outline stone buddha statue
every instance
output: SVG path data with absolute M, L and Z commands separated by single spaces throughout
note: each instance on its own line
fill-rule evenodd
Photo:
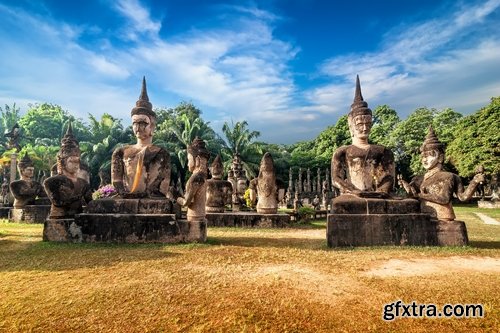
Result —
M 219 154 L 217 155 L 212 164 L 211 169 L 212 179 L 207 180 L 206 203 L 206 212 L 224 212 L 225 205 L 231 203 L 232 193 L 232 185 L 230 181 L 224 180 L 222 179 L 223 175 L 223 166 L 222 161 Z
M 210 153 L 206 148 L 205 143 L 202 139 L 196 137 L 191 144 L 187 147 L 188 155 L 188 168 L 192 175 L 186 184 L 185 196 L 176 198 L 177 203 L 182 206 L 187 206 L 187 220 L 190 222 L 201 222 L 205 221 L 206 212 L 205 207 L 206 203 L 207 179 L 208 170 L 207 166 Z
M 351 194 L 360 197 L 371 197 L 388 198 L 393 188 L 395 170 L 393 154 L 390 150 L 380 145 L 369 144 L 368 139 L 372 124 L 372 111 L 368 108 L 368 104 L 363 99 L 360 86 L 359 77 L 356 77 L 356 88 L 354 100 L 348 115 L 348 122 L 353 144 L 339 148 L 333 153 L 331 165 L 333 185 L 339 189 L 342 194 Z
M 137 139 L 137 143 L 116 149 L 113 153 L 112 158 L 112 162 L 111 181 L 121 198 L 166 197 L 169 191 L 171 171 L 170 162 L 170 155 L 166 150 L 158 146 L 152 144 L 153 135 L 156 124 L 156 115 L 148 98 L 145 78 L 143 78 L 142 89 L 139 99 L 131 112 L 132 123 L 133 131 Z
M 45 197 L 46 195 L 44 190 L 42 186 L 39 182 L 33 180 L 34 170 L 34 166 L 32 161 L 26 153 L 23 157 L 18 164 L 18 169 L 20 176 L 20 180 L 17 180 L 10 183 L 10 190 L 14 197 L 14 208 L 22 208 L 27 205 L 31 205 L 35 204 L 36 197 Z
M 401 178 L 398 179 L 399 184 L 413 197 L 419 199 L 422 212 L 430 215 L 435 219 L 442 221 L 452 221 L 456 219 L 452 205 L 453 193 L 457 196 L 459 200 L 465 201 L 471 198 L 479 184 L 484 181 L 485 178 L 483 173 L 476 174 L 470 183 L 467 189 L 464 190 L 460 177 L 455 174 L 443 170 L 444 155 L 445 149 L 444 145 L 439 141 L 431 126 L 424 142 L 420 149 L 422 159 L 422 163 L 426 171 L 425 175 L 414 177 L 409 184 Z
M 80 162 L 80 151 L 78 142 L 73 135 L 71 123 L 66 133 L 61 142 L 61 147 L 57 155 L 57 169 L 58 175 L 50 177 L 45 180 L 43 185 L 48 196 L 51 202 L 50 219 L 57 219 L 72 218 L 77 214 L 82 213 L 82 205 L 91 200 L 91 192 L 89 184 L 86 180 L 78 177 Z
M 277 214 L 278 202 L 277 193 L 276 176 L 274 170 L 274 164 L 273 159 L 270 153 L 266 151 L 261 161 L 258 177 L 251 181 L 250 190 L 250 197 L 253 203 L 257 198 L 257 212 L 263 214 Z

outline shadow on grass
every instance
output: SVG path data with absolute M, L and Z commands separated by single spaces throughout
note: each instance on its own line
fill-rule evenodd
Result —
M 500 249 L 500 242 L 498 241 L 470 241 L 469 244 L 469 246 L 476 248 L 487 249 Z
M 291 248 L 304 249 L 327 250 L 326 239 L 294 238 L 289 238 L 249 237 L 233 237 L 215 236 L 213 237 L 208 237 L 207 244 L 214 245 L 232 246 L 251 247 L 274 248 Z
M 149 243 L 145 244 L 115 244 L 85 243 L 77 244 L 71 243 L 35 242 L 22 242 L 15 240 L 0 240 L 0 271 L 4 272 L 23 271 L 52 271 L 71 270 L 85 268 L 93 268 L 113 265 L 125 262 L 132 262 L 152 260 L 159 260 L 180 255 L 177 253 L 168 251 L 170 244 Z M 171 244 L 183 247 L 204 247 L 204 244 Z

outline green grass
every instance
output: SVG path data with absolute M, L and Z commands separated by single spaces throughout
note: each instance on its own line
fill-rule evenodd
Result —
M 500 211 L 461 206 L 455 209 L 457 218 L 466 222 L 472 245 L 465 247 L 365 247 L 350 249 L 330 249 L 326 247 L 325 220 L 286 229 L 209 228 L 207 244 L 152 244 L 64 244 L 41 242 L 43 226 L 0 222 L 0 332 L 307 332 L 495 332 L 500 325 L 498 286 L 500 282 L 500 226 L 486 225 L 473 212 L 481 212 L 498 219 Z M 400 299 L 405 302 L 432 303 L 442 306 L 447 303 L 482 303 L 486 309 L 486 317 L 471 319 L 425 319 L 405 318 L 387 322 L 382 320 L 382 305 Z

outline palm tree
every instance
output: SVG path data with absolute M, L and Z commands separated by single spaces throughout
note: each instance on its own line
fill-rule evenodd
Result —
M 262 153 L 261 147 L 252 141 L 260 136 L 260 131 L 251 131 L 247 128 L 248 124 L 247 121 L 235 122 L 231 121 L 231 126 L 226 121 L 222 128 L 225 138 L 223 151 L 226 169 L 231 162 L 232 158 L 235 154 L 239 154 L 241 158 L 243 166 L 250 178 L 255 177 Z

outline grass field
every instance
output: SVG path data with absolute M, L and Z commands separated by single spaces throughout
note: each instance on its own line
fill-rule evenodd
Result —
M 10 332 L 304 332 L 498 332 L 500 325 L 500 226 L 484 224 L 473 212 L 482 212 L 500 221 L 500 211 L 465 206 L 456 208 L 457 219 L 466 221 L 471 246 L 460 248 L 417 247 L 387 247 L 344 249 L 327 249 L 324 221 L 288 229 L 253 229 L 209 228 L 207 244 L 164 245 L 160 244 L 131 245 L 115 244 L 60 244 L 41 242 L 43 226 L 0 222 L 0 331 Z M 484 304 L 484 318 L 400 318 L 389 322 L 382 319 L 383 305 L 398 300 L 407 304 L 413 301 L 423 304 L 434 303 L 440 308 L 446 304 Z

